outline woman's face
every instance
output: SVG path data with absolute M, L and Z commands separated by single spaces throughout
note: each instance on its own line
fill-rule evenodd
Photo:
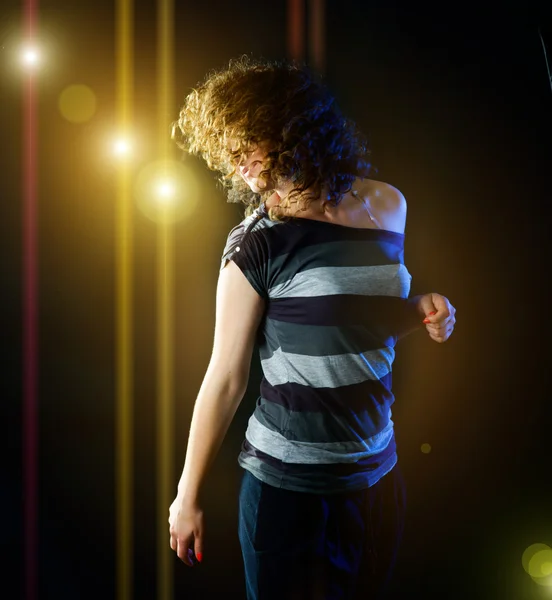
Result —
M 266 158 L 269 151 L 266 143 L 261 142 L 255 149 L 244 153 L 237 165 L 237 171 L 253 192 L 258 193 L 269 190 L 273 185 L 271 181 L 259 177 L 260 173 L 265 169 Z

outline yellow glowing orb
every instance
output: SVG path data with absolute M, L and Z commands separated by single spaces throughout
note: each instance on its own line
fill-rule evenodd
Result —
M 429 443 L 425 443 L 421 445 L 421 449 L 422 453 L 429 454 L 431 451 L 431 446 Z
M 195 209 L 198 202 L 200 191 L 198 179 L 192 168 L 183 162 L 174 160 L 159 160 L 148 165 L 139 172 L 135 181 L 135 194 L 139 208 L 149 218 L 154 222 L 167 224 L 181 220 L 191 214 Z
M 524 569 L 533 580 L 536 583 L 542 586 L 552 587 L 552 548 L 543 543 L 536 543 L 528 547 L 524 552 L 522 556 L 522 564 Z
M 158 184 L 157 191 L 160 201 L 165 202 L 169 201 L 169 202 L 175 198 L 175 186 L 171 182 L 163 181 Z
M 113 147 L 114 153 L 119 156 L 128 156 L 131 151 L 131 146 L 129 141 L 124 139 L 119 139 L 114 142 Z
M 529 568 L 529 564 L 534 555 L 541 551 L 546 550 L 550 550 L 549 546 L 543 543 L 536 543 L 531 545 L 523 552 L 522 559 L 522 564 L 525 571 L 530 575 Z
M 82 123 L 91 119 L 96 110 L 96 97 L 94 93 L 88 86 L 80 84 L 74 84 L 65 88 L 60 95 L 58 101 L 58 105 L 60 112 L 64 118 L 73 123 Z
M 28 48 L 23 51 L 22 58 L 24 63 L 30 66 L 34 66 L 39 62 L 40 58 L 39 54 L 37 50 L 33 48 Z
M 530 559 L 528 565 L 528 572 L 535 582 L 544 586 L 552 586 L 551 566 L 552 564 L 552 549 L 548 548 L 537 551 Z

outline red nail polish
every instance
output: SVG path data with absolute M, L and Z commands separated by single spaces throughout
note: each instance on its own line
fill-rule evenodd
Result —
M 438 312 L 437 311 L 433 311 L 429 313 L 430 316 L 434 315 Z
M 427 318 L 423 320 L 423 323 L 430 323 L 430 320 Z
M 200 562 L 202 561 L 202 553 L 196 553 L 196 557 L 199 563 Z

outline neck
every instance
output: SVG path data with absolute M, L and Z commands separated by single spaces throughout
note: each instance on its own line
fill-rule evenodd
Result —
M 280 187 L 274 188 L 271 194 L 265 202 L 265 207 L 268 209 L 278 205 L 287 198 L 294 188 L 293 184 L 278 186 Z M 322 193 L 320 199 L 314 200 L 311 201 L 306 211 L 299 210 L 303 216 L 307 216 L 308 213 L 316 212 L 320 212 L 321 206 L 321 198 L 325 195 Z M 296 203 L 299 203 L 299 207 L 301 206 L 300 197 L 292 198 L 292 207 L 286 208 L 285 211 L 292 215 L 299 211 Z M 308 195 L 309 190 L 305 190 L 304 194 Z

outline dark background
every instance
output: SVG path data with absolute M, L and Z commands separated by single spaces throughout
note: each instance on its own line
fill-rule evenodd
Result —
M 327 1 L 326 77 L 342 108 L 369 136 L 380 179 L 399 187 L 409 202 L 405 258 L 419 290 L 445 293 L 457 309 L 457 329 L 446 345 L 435 344 L 420 330 L 397 347 L 394 411 L 399 457 L 408 488 L 408 522 L 391 598 L 530 600 L 550 597 L 550 589 L 535 584 L 522 569 L 521 555 L 531 543 L 552 543 L 552 454 L 550 438 L 550 202 L 552 91 L 539 28 L 552 63 L 552 8 L 536 2 L 466 3 Z M 42 3 L 39 23 L 51 57 L 39 76 L 39 496 L 39 599 L 115 599 L 115 286 L 116 274 L 115 169 L 105 154 L 104 143 L 116 123 L 115 4 L 101 0 L 89 4 L 55 0 Z M 0 8 L 1 55 L 0 146 L 2 333 L 1 439 L 3 448 L 0 506 L 4 598 L 23 598 L 22 409 L 22 76 L 10 61 L 21 34 L 21 4 L 4 0 Z M 198 210 L 176 225 L 175 487 L 183 463 L 191 409 L 210 356 L 218 262 L 229 229 L 240 220 L 239 207 L 227 204 L 212 175 L 199 164 L 196 169 L 204 187 Z M 156 598 L 156 226 L 137 209 L 134 216 L 135 432 L 134 597 L 138 600 Z M 286 54 L 286 2 L 240 1 L 177 2 L 174 119 L 185 95 L 209 70 L 244 52 L 279 59 Z M 260 370 L 255 362 L 249 388 L 207 482 L 208 537 L 202 567 L 190 571 L 175 559 L 175 598 L 245 597 L 237 530 L 238 450 L 255 400 Z M 138 165 L 156 159 L 156 56 L 155 3 L 140 1 L 136 8 L 134 124 L 141 144 Z M 59 93 L 70 83 L 86 83 L 97 93 L 98 109 L 91 121 L 77 126 L 64 120 L 56 107 Z M 430 454 L 420 452 L 422 443 L 432 444 Z

